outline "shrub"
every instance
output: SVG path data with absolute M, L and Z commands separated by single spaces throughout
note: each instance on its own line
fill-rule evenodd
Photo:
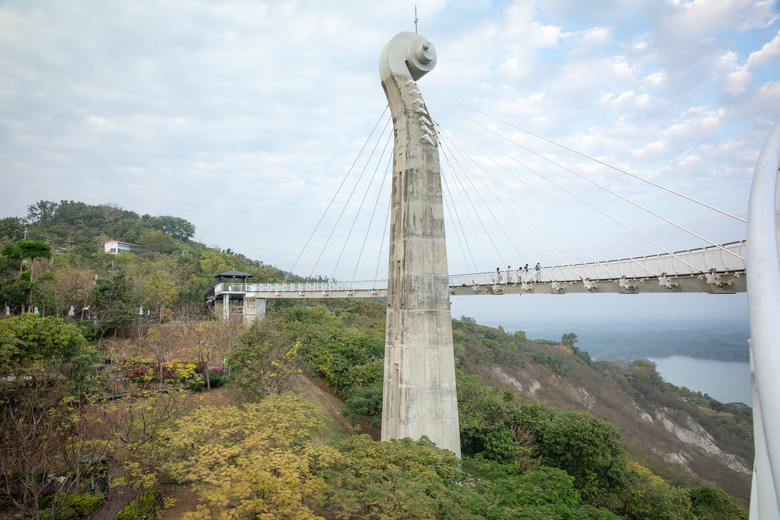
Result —
M 230 350 L 231 382 L 248 394 L 257 397 L 280 392 L 288 388 L 293 375 L 298 372 L 298 344 L 293 344 L 281 333 L 279 320 L 267 319 L 253 321 L 251 326 L 242 333 L 238 344 Z
M 5 319 L 0 322 L 0 363 L 9 367 L 16 364 L 26 365 L 37 362 L 51 363 L 68 362 L 74 357 L 81 353 L 86 343 L 84 338 L 73 325 L 67 324 L 60 318 L 50 317 L 41 317 L 31 314 L 24 314 Z
M 426 438 L 414 442 L 409 438 L 387 442 L 375 442 L 367 435 L 349 436 L 335 445 L 341 456 L 322 470 L 322 475 L 330 487 L 326 502 L 336 518 L 358 518 L 372 520 L 455 518 L 462 519 L 475 517 L 470 513 L 471 505 L 465 495 L 469 490 L 457 485 L 461 477 L 458 461 L 452 452 L 438 448 Z
M 161 372 L 162 374 L 162 381 L 166 383 L 176 384 L 177 383 L 184 383 L 192 378 L 195 374 L 196 365 L 192 364 L 187 364 L 177 361 L 168 362 L 162 363 L 162 367 L 157 364 L 153 364 L 155 378 L 159 378 Z
M 86 493 L 83 494 L 76 493 L 68 495 L 61 507 L 53 516 L 50 508 L 51 496 L 42 498 L 41 505 L 44 506 L 40 512 L 40 520 L 77 520 L 88 517 L 103 505 L 105 498 L 102 494 Z M 3 510 L 1 502 L 0 504 L 0 511 Z M 12 518 L 22 518 L 17 515 Z
M 356 423 L 356 417 L 360 415 L 365 415 L 370 417 L 370 425 L 378 428 L 381 424 L 381 416 L 383 392 L 382 382 L 378 382 L 368 386 L 356 386 L 351 389 L 345 401 L 345 408 L 342 412 L 344 416 L 350 417 L 353 428 Z
M 211 388 L 217 388 L 222 386 L 226 383 L 227 378 L 223 370 L 218 368 L 213 368 L 209 370 L 209 380 Z
M 207 382 L 205 373 L 199 374 L 191 380 L 190 386 L 190 390 L 197 392 L 205 391 L 208 387 L 209 382 L 211 389 L 218 388 L 225 385 L 227 377 L 222 369 L 217 368 L 213 368 L 208 371 L 209 377 L 209 381 Z
M 189 389 L 194 392 L 198 392 L 205 391 L 207 387 L 207 383 L 205 377 L 201 374 L 197 375 L 190 383 Z
M 687 490 L 691 500 L 693 513 L 702 519 L 713 519 L 717 518 L 727 520 L 740 520 L 748 518 L 747 512 L 741 509 L 730 496 L 718 489 L 707 486 L 702 486 Z
M 121 511 L 117 514 L 117 520 L 151 520 L 156 518 L 156 511 L 162 500 L 162 495 L 158 492 L 149 492 L 141 495 L 139 501 L 134 501 L 129 504 Z
M 123 367 L 122 371 L 122 375 L 124 378 L 134 382 L 141 383 L 151 380 L 153 378 L 151 368 L 147 365 L 132 365 Z

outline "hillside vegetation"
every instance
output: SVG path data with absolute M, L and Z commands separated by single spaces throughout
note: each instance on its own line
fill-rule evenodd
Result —
M 652 364 L 595 362 L 577 346 L 576 334 L 565 334 L 561 342 L 541 341 L 479 325 L 469 318 L 453 321 L 463 461 L 423 440 L 376 441 L 381 414 L 385 308 L 382 302 L 368 300 L 276 301 L 269 305 L 269 317 L 250 326 L 211 321 L 202 306 L 214 274 L 235 268 L 269 281 L 282 276 L 278 269 L 193 242 L 194 228 L 180 218 L 142 216 L 112 206 L 40 202 L 30 207 L 27 241 L 19 218 L 0 222 L 3 247 L 0 296 L 15 312 L 39 307 L 48 317 L 23 314 L 0 320 L 0 401 L 3 437 L 1 515 L 20 514 L 22 518 L 80 518 L 97 509 L 120 518 L 145 518 L 146 512 L 174 507 L 183 518 L 422 518 L 677 519 L 744 518 L 752 457 L 750 408 L 721 402 L 663 382 Z M 138 243 L 154 252 L 113 256 L 101 253 L 95 244 L 108 238 Z M 226 382 L 234 397 L 213 407 L 204 397 Z M 182 488 L 191 490 L 192 506 L 171 504 Z M 91 320 L 67 319 L 69 307 L 88 309 Z M 157 236 L 156 249 L 146 238 Z

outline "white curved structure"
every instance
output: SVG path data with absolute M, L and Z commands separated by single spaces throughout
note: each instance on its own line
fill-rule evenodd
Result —
M 780 252 L 780 187 L 778 183 L 778 171 L 780 167 L 780 120 L 770 133 L 758 159 L 751 189 L 748 212 L 747 243 L 747 287 L 751 334 L 751 364 L 753 395 L 754 434 L 755 456 L 750 508 L 750 519 L 780 519 L 780 264 L 779 260 Z

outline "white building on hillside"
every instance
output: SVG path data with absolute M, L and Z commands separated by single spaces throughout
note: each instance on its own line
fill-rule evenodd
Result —
M 118 254 L 122 252 L 128 252 L 145 250 L 146 248 L 142 246 L 135 244 L 120 241 L 116 240 L 108 240 L 101 243 L 105 252 L 111 254 Z

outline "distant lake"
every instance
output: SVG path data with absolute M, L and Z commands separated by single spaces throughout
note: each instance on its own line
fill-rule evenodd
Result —
M 693 358 L 684 356 L 673 356 L 661 358 L 647 358 L 657 365 L 657 370 L 664 380 L 679 387 L 684 386 L 691 390 L 700 391 L 724 403 L 733 402 L 742 402 L 752 407 L 750 367 L 748 362 L 723 361 Z

